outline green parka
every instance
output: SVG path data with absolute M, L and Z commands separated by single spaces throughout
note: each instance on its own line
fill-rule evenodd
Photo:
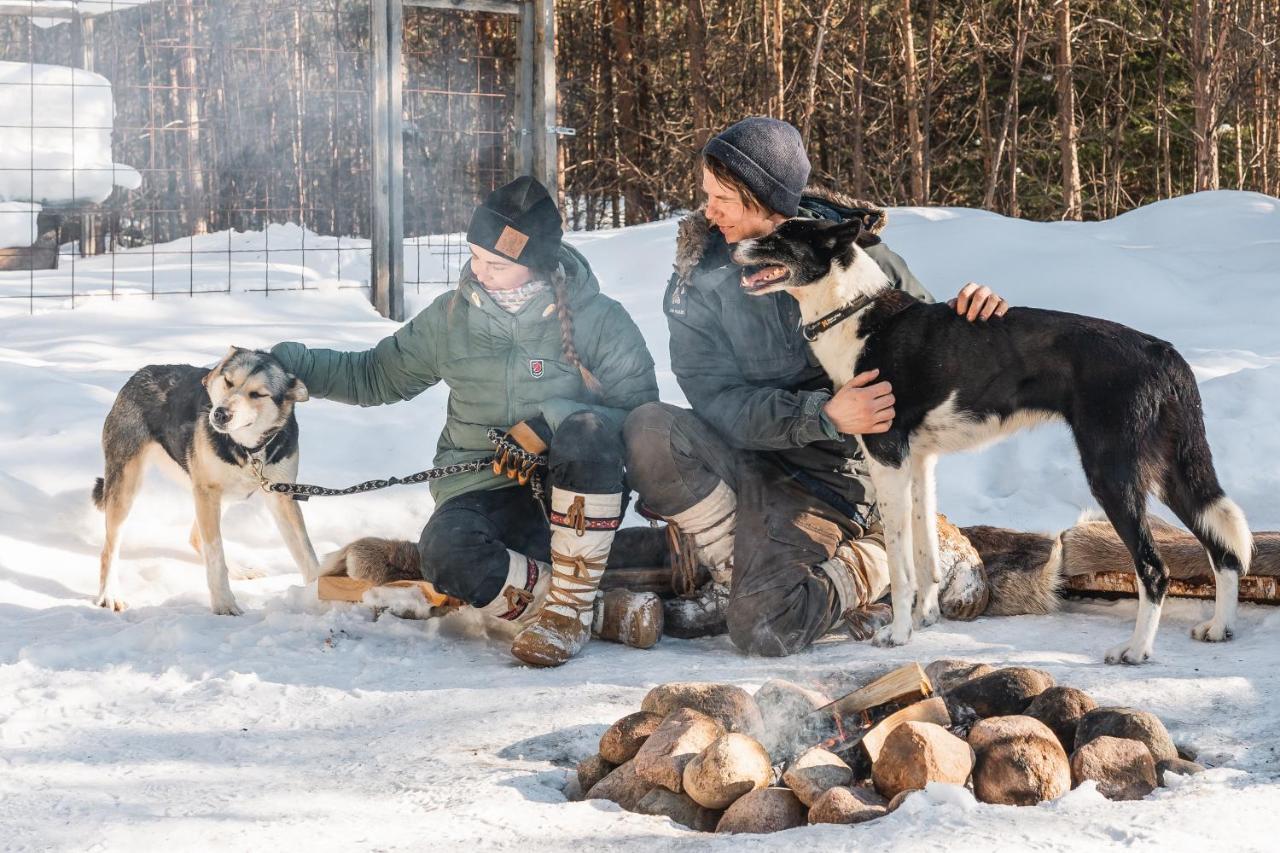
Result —
M 419 314 L 373 348 L 359 353 L 309 348 L 295 341 L 276 344 L 271 353 L 305 383 L 312 396 L 366 406 L 409 400 L 441 380 L 449 386 L 447 420 L 438 441 L 433 464 L 444 465 L 472 461 L 493 453 L 486 432 L 542 415 L 553 431 L 570 415 L 586 409 L 598 413 L 619 429 L 630 409 L 658 398 L 654 363 L 637 326 L 619 303 L 603 294 L 585 258 L 573 248 L 562 244 L 559 257 L 574 318 L 574 339 L 580 359 L 602 384 L 602 394 L 597 400 L 586 390 L 579 371 L 563 356 L 560 325 L 551 288 L 539 293 L 514 315 L 497 306 L 465 265 L 457 290 L 443 294 Z M 466 492 L 510 486 L 512 481 L 486 470 L 435 480 L 431 490 L 437 505 Z

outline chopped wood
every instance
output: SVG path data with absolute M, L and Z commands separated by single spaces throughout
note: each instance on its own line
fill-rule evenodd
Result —
M 354 602 L 361 602 L 365 593 L 376 586 L 372 582 L 343 576 L 325 576 L 318 579 L 317 586 L 318 597 L 323 600 Z M 439 607 L 457 603 L 457 600 L 438 592 L 428 581 L 401 580 L 388 583 L 381 586 L 393 588 L 417 588 L 430 606 Z
M 934 692 L 930 680 L 920 665 L 914 662 L 898 668 L 865 686 L 851 692 L 821 708 L 816 713 L 836 714 L 846 717 L 854 717 L 865 711 L 891 703 L 913 702 L 930 697 Z

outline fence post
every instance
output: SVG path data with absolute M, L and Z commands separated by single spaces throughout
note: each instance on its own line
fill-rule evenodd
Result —
M 377 311 L 384 316 L 398 321 L 404 319 L 403 290 L 403 209 L 400 63 L 403 13 L 402 0 L 370 0 L 371 103 L 371 183 L 372 227 L 370 281 L 372 301 Z
M 554 0 L 528 0 L 528 7 L 533 23 L 532 52 L 533 66 L 531 100 L 532 112 L 532 168 L 529 172 L 544 184 L 559 199 L 560 191 L 558 179 L 558 124 L 555 55 L 555 19 Z

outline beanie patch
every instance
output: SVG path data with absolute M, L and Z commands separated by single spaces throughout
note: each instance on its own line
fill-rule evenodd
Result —
M 498 253 L 514 259 L 519 258 L 525 246 L 529 240 L 529 236 L 517 230 L 510 225 L 506 225 L 494 244 L 494 248 Z

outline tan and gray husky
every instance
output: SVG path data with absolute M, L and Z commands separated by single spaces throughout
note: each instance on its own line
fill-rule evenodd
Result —
M 148 460 L 175 470 L 192 488 L 196 515 L 189 542 L 204 559 L 214 614 L 241 615 L 230 588 L 220 529 L 223 499 L 243 500 L 259 489 L 260 483 L 253 469 L 255 460 L 269 481 L 295 482 L 298 465 L 298 430 L 293 404 L 309 399 L 305 385 L 267 352 L 233 347 L 213 370 L 186 365 L 155 365 L 144 367 L 132 376 L 119 393 L 102 429 L 106 476 L 96 481 L 92 499 L 106 515 L 106 535 L 101 555 L 99 606 L 119 611 L 126 607 L 119 594 L 114 567 L 120 544 L 119 533 L 137 494 Z M 266 501 L 294 561 L 308 583 L 321 571 L 298 504 L 287 495 L 269 494 Z

